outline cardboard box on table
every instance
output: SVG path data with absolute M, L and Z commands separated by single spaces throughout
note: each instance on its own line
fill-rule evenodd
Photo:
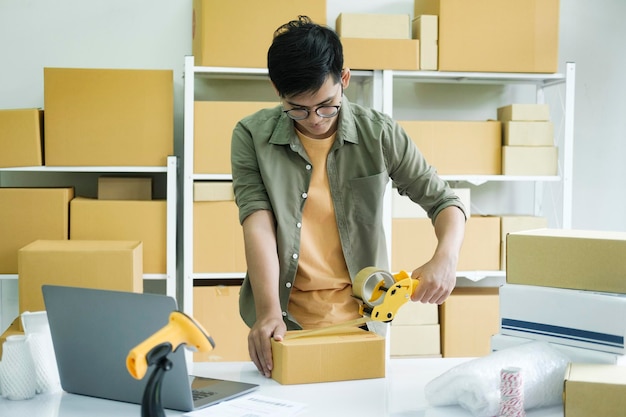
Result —
M 564 407 L 564 417 L 593 417 L 597 416 L 616 417 L 622 416 L 626 407 L 626 367 L 617 365 L 610 365 L 575 363 L 569 363 L 564 379 L 564 393 L 563 397 Z
M 558 69 L 559 21 L 559 0 L 520 0 L 512 1 L 490 0 L 414 0 L 414 16 L 425 15 L 437 15 L 439 19 L 439 71 L 516 72 L 545 73 L 555 73 Z
M 297 384 L 379 378 L 385 377 L 385 339 L 377 334 L 357 328 L 350 328 L 336 331 L 330 334 L 320 335 L 303 336 L 278 342 L 272 339 L 272 353 L 274 367 L 272 371 L 272 378 L 282 384 Z
M 315 23 L 326 25 L 326 0 L 310 0 L 305 2 L 300 0 L 268 0 L 261 2 L 253 2 L 245 0 L 194 0 L 192 20 L 192 52 L 195 57 L 195 65 L 200 66 L 267 68 L 267 52 L 277 28 L 301 15 L 309 16 Z
M 10 109 L 6 110 L 0 110 L 0 167 L 15 167 L 38 166 L 43 165 L 43 111 L 39 109 Z
M 419 41 L 414 39 L 375 39 L 353 38 L 341 37 L 344 55 L 344 66 L 354 70 L 381 70 L 385 69 L 400 70 L 419 70 Z
M 278 102 L 238 102 L 216 101 L 195 101 L 194 106 L 194 173 L 203 174 L 217 174 L 231 173 L 230 153 L 233 129 L 240 120 L 264 108 L 271 108 L 277 106 Z
M 502 168 L 502 140 L 501 123 L 497 121 L 398 121 L 417 146 L 428 162 L 436 168 L 439 174 L 446 175 L 450 174 L 471 175 L 500 175 Z
M 414 18 L 412 22 L 412 38 L 420 41 L 420 70 L 438 70 L 438 17 L 435 15 L 421 15 Z
M 626 322 L 620 318 L 626 317 L 626 294 L 618 294 L 530 285 L 507 284 L 500 287 L 500 324 L 499 332 L 505 335 L 525 337 L 611 353 L 626 354 L 625 340 L 626 336 Z
M 626 232 L 594 231 L 570 229 L 543 229 L 512 233 L 507 236 L 507 270 L 506 279 L 508 283 L 620 293 L 626 293 Z
M 500 217 L 501 227 L 501 244 L 500 242 L 501 254 L 500 259 L 501 265 L 500 270 L 506 270 L 507 242 L 506 242 L 508 234 L 523 231 L 539 229 L 544 229 L 548 227 L 548 223 L 547 218 L 539 216 L 509 215 L 503 215 L 498 217 Z
M 557 175 L 558 169 L 558 148 L 554 146 L 502 146 L 502 175 L 526 175 L 549 176 Z
M 18 270 L 18 250 L 32 241 L 40 239 L 69 239 L 69 214 L 70 202 L 75 194 L 73 188 L 0 188 L 0 274 L 16 274 Z
M 165 200 L 140 201 L 120 200 L 100 200 L 88 198 L 78 197 L 73 199 L 70 205 L 71 214 L 70 227 L 70 239 L 75 240 L 137 240 L 143 242 L 143 273 L 152 274 L 164 274 L 166 270 L 166 225 L 167 209 Z
M 98 199 L 103 200 L 152 200 L 152 178 L 148 177 L 116 177 L 102 176 L 98 178 Z
M 56 68 L 44 68 L 44 93 L 45 125 L 44 148 L 46 165 L 55 166 L 166 166 L 167 156 L 173 155 L 173 70 Z
M 411 39 L 410 15 L 406 14 L 357 13 L 340 13 L 336 19 L 335 26 L 335 30 L 340 37 L 349 38 L 382 39 Z
M 398 325 L 392 322 L 389 335 L 390 339 L 390 355 L 394 357 L 437 357 L 441 355 L 440 338 L 440 324 L 406 325 Z

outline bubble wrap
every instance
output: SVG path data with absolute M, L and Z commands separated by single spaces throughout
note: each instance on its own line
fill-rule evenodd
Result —
M 452 368 L 428 383 L 425 388 L 425 396 L 429 403 L 434 406 L 458 405 L 467 410 L 477 417 L 489 417 L 498 415 L 500 399 L 500 373 L 503 368 L 518 367 L 524 382 L 523 387 L 524 409 L 528 410 L 534 408 L 555 405 L 562 403 L 563 380 L 569 358 L 546 343 L 538 341 L 498 351 L 481 358 L 474 359 Z
M 0 377 L 0 383 L 4 397 L 11 400 L 22 400 L 31 398 L 36 395 L 36 378 L 34 365 L 25 336 L 9 336 L 3 345 L 2 366 Z

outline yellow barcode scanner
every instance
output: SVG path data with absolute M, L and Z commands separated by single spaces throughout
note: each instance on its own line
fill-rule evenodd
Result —
M 143 379 L 150 365 L 156 366 L 145 388 L 142 403 L 142 417 L 165 417 L 160 394 L 161 384 L 166 372 L 172 368 L 172 362 L 166 357 L 172 352 L 176 351 L 181 345 L 186 345 L 190 349 L 203 353 L 209 352 L 215 347 L 215 343 L 207 331 L 191 317 L 179 311 L 173 311 L 169 317 L 169 322 L 163 327 L 131 350 L 128 355 L 126 361 L 127 369 L 131 376 L 138 380 Z

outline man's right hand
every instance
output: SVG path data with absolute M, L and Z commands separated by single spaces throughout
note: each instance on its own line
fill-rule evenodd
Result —
M 271 341 L 272 336 L 277 341 L 282 341 L 286 331 L 286 325 L 281 317 L 272 317 L 265 319 L 258 319 L 251 329 L 248 336 L 248 348 L 250 357 L 259 371 L 266 377 L 271 377 L 271 372 L 273 368 Z

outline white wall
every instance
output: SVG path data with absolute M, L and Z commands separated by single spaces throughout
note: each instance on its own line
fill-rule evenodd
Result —
M 0 0 L 0 109 L 35 107 L 43 107 L 43 67 L 124 68 L 169 69 L 174 70 L 175 102 L 175 148 L 180 149 L 182 138 L 182 121 L 183 57 L 191 53 L 191 0 Z M 565 61 L 577 62 L 575 139 L 573 185 L 574 189 L 573 228 L 626 231 L 626 194 L 622 192 L 621 180 L 626 177 L 626 102 L 623 76 L 626 72 L 626 56 L 623 43 L 626 38 L 626 25 L 622 24 L 626 11 L 626 2 L 622 0 L 561 0 L 560 47 L 560 71 L 564 70 Z M 413 13 L 413 0 L 328 0 L 328 23 L 332 27 L 339 12 Z M 15 290 L 12 286 L 2 285 L 0 291 L 1 313 L 6 306 L 7 293 Z M 485 193 L 496 199 L 502 199 L 498 188 Z M 0 186 L 7 177 L 6 173 L 0 175 Z M 493 94 L 488 88 L 480 94 Z M 466 94 L 476 94 L 474 90 L 468 89 Z

